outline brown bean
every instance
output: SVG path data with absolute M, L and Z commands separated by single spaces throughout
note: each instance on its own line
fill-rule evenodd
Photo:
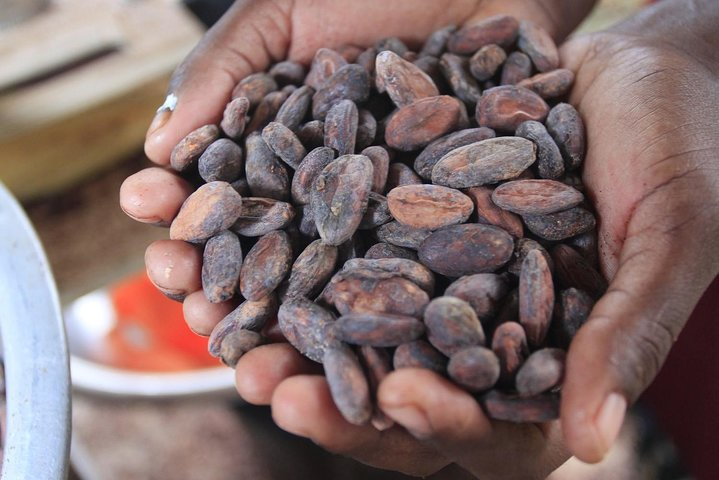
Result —
M 400 345 L 395 350 L 393 357 L 393 365 L 395 369 L 408 368 L 421 368 L 433 371 L 441 375 L 445 375 L 448 359 L 427 342 L 423 340 L 417 340 L 412 342 Z
M 458 54 L 471 54 L 483 47 L 490 44 L 496 44 L 502 47 L 507 48 L 513 45 L 517 37 L 519 29 L 519 22 L 513 17 L 506 15 L 496 15 L 483 20 L 471 25 L 464 26 L 450 37 L 447 47 L 450 52 Z
M 239 140 L 243 134 L 247 121 L 247 116 L 250 109 L 250 101 L 245 97 L 238 97 L 228 103 L 224 110 L 220 126 L 225 135 L 230 138 L 235 140 Z
M 537 147 L 537 170 L 540 177 L 547 179 L 559 179 L 565 172 L 563 158 L 558 146 L 548 132 L 543 124 L 530 120 L 520 124 L 515 131 L 515 135 L 533 141 Z
M 480 126 L 485 126 L 497 130 L 512 132 L 523 122 L 528 120 L 545 121 L 550 110 L 548 105 L 539 95 L 528 89 L 512 85 L 504 85 L 485 90 L 479 100 L 476 111 L 477 120 Z
M 519 51 L 515 51 L 508 56 L 504 64 L 500 81 L 501 85 L 515 85 L 531 76 L 532 70 L 532 62 L 528 55 Z
M 575 288 L 570 288 L 560 292 L 559 299 L 556 306 L 554 318 L 551 328 L 551 334 L 554 342 L 561 348 L 568 349 L 572 340 L 581 326 L 585 323 L 589 316 L 594 305 L 594 301 L 591 296 L 584 292 Z
M 559 283 L 563 288 L 575 287 L 588 293 L 596 299 L 605 293 L 607 286 L 607 282 L 601 274 L 574 249 L 566 245 L 557 245 L 552 250 L 552 258 L 555 264 L 556 275 Z
M 238 179 L 243 171 L 243 161 L 241 148 L 231 140 L 223 138 L 217 140 L 207 147 L 198 160 L 198 168 L 200 176 L 207 182 L 218 181 L 232 182 Z
M 380 82 L 391 99 L 399 108 L 409 105 L 420 99 L 439 95 L 439 91 L 430 77 L 415 65 L 403 59 L 394 52 L 387 50 L 379 53 L 376 57 L 376 63 L 375 74 L 378 82 Z
M 264 235 L 250 250 L 245 257 L 240 274 L 240 289 L 244 297 L 249 300 L 257 301 L 274 291 L 284 279 L 290 269 L 292 258 L 292 250 L 287 232 L 275 231 Z
M 482 186 L 468 188 L 464 193 L 473 201 L 476 220 L 479 223 L 496 226 L 505 230 L 516 238 L 520 238 L 524 235 L 524 230 L 521 218 L 512 213 L 502 209 L 495 205 L 491 198 L 493 188 Z
M 556 45 L 551 37 L 545 30 L 533 23 L 528 21 L 522 21 L 519 27 L 517 44 L 520 50 L 526 53 L 531 59 L 538 71 L 545 72 L 555 69 L 559 67 L 559 53 Z
M 423 335 L 425 328 L 424 324 L 415 318 L 398 315 L 375 313 L 349 313 L 337 319 L 336 330 L 339 339 L 350 344 L 375 346 L 376 347 L 391 347 L 416 340 Z
M 370 111 L 365 109 L 359 109 L 358 114 L 358 124 L 356 138 L 356 150 L 359 151 L 370 147 L 374 143 L 377 133 L 377 121 Z
M 446 226 L 466 222 L 473 210 L 473 205 L 471 199 L 457 190 L 435 185 L 407 185 L 393 189 L 388 193 L 387 200 L 389 209 L 395 219 L 401 223 L 416 228 L 433 230 Z
M 375 399 L 378 387 L 381 382 L 392 370 L 392 360 L 387 349 L 368 346 L 361 346 L 358 351 L 358 355 L 366 373 L 370 389 L 373 399 Z M 374 428 L 380 431 L 386 430 L 394 426 L 394 421 L 383 413 L 376 404 L 375 405 L 371 422 Z
M 267 323 L 276 317 L 279 306 L 276 295 L 272 294 L 267 296 L 256 302 L 249 301 L 245 301 L 222 319 L 213 329 L 208 342 L 208 350 L 211 355 L 215 357 L 219 357 L 222 341 L 226 335 L 238 330 L 248 330 L 259 332 L 263 330 Z
M 574 170 L 580 167 L 583 163 L 586 146 L 585 130 L 583 122 L 580 115 L 572 105 L 565 103 L 561 103 L 552 108 L 547 117 L 546 126 L 548 131 L 557 144 L 563 156 L 567 170 Z
M 277 63 L 270 68 L 269 73 L 275 80 L 278 84 L 283 85 L 292 84 L 299 85 L 303 83 L 306 73 L 305 67 L 300 63 L 286 60 Z
M 173 169 L 179 172 L 183 172 L 194 166 L 206 148 L 210 146 L 219 136 L 219 128 L 215 125 L 205 125 L 191 132 L 178 143 L 173 149 L 170 156 L 170 164 Z
M 419 53 L 420 57 L 429 56 L 439 57 L 445 50 L 450 37 L 453 33 L 457 31 L 457 27 L 454 25 L 449 25 L 434 32 L 428 37 Z
M 584 233 L 595 228 L 596 222 L 594 215 L 590 212 L 580 207 L 575 207 L 570 209 L 554 213 L 543 215 L 524 215 L 523 219 L 526 225 L 532 233 L 544 239 L 552 241 L 558 241 Z
M 519 323 L 513 322 L 506 322 L 499 325 L 494 332 L 492 340 L 492 349 L 498 358 L 500 365 L 500 384 L 505 387 L 511 388 L 514 384 L 514 380 L 517 372 L 529 354 L 525 331 Z
M 314 182 L 326 166 L 335 159 L 335 153 L 330 147 L 318 147 L 308 153 L 297 168 L 293 177 L 291 188 L 292 199 L 295 203 L 304 205 L 310 203 L 311 191 Z
M 317 120 L 313 120 L 303 124 L 297 129 L 296 134 L 304 146 L 309 150 L 322 146 L 324 141 L 324 122 Z
M 272 92 L 266 95 L 259 104 L 252 115 L 245 129 L 245 134 L 255 132 L 259 132 L 272 121 L 274 120 L 278 112 L 290 94 L 289 92 L 283 90 Z
M 554 272 L 553 261 L 548 251 L 539 243 L 529 238 L 522 238 L 516 241 L 512 260 L 506 269 L 511 273 L 519 277 L 524 259 L 529 252 L 533 250 L 538 250 L 544 257 L 551 271 Z
M 340 245 L 349 239 L 357 229 L 366 211 L 373 178 L 373 168 L 370 159 L 363 155 L 344 155 L 327 165 L 318 176 L 313 185 L 311 193 L 311 207 L 314 211 L 314 215 L 318 231 L 323 240 L 330 245 Z
M 259 134 L 255 133 L 248 136 L 245 142 L 246 159 L 245 163 L 246 177 L 252 196 L 270 198 L 285 201 L 289 199 L 290 187 L 289 174 L 284 164 L 278 160 Z
M 297 258 L 292 266 L 287 288 L 285 292 L 285 297 L 290 298 L 300 296 L 311 298 L 318 294 L 319 292 L 330 279 L 337 263 L 338 254 L 337 247 L 325 244 L 319 240 L 315 240 L 307 246 Z
M 524 88 L 530 89 L 545 99 L 551 99 L 564 96 L 570 91 L 574 81 L 574 74 L 571 70 L 565 69 L 556 69 L 544 73 L 540 73 L 524 80 L 520 81 L 517 85 Z
M 356 63 L 364 68 L 367 73 L 369 77 L 373 77 L 375 72 L 376 57 L 378 52 L 374 47 L 369 47 L 359 54 L 355 62 Z
M 395 314 L 415 317 L 419 317 L 429 302 L 429 297 L 425 291 L 410 281 L 400 277 L 382 278 L 378 279 L 371 273 L 354 271 L 349 274 L 344 275 L 337 280 L 333 279 L 328 286 L 324 294 L 341 314 L 370 312 Z
M 424 312 L 424 321 L 427 327 L 427 338 L 432 345 L 445 355 L 450 356 L 465 348 L 482 345 L 485 343 L 485 335 L 481 324 L 472 306 L 463 300 L 454 297 L 444 296 L 433 299 L 427 306 Z
M 250 109 L 256 107 L 266 95 L 278 89 L 276 81 L 269 75 L 265 73 L 256 73 L 248 76 L 241 80 L 235 87 L 232 92 L 232 99 L 243 97 L 247 98 L 250 103 Z
M 458 298 L 467 302 L 471 305 L 480 320 L 483 324 L 490 321 L 496 316 L 509 289 L 509 285 L 506 279 L 502 276 L 489 273 L 464 276 L 458 279 L 448 286 L 445 291 L 444 295 Z
M 322 363 L 325 352 L 329 349 L 341 346 L 341 342 L 337 340 L 334 334 L 335 319 L 332 313 L 318 305 L 302 297 L 296 297 L 287 300 L 280 306 L 278 314 L 278 322 L 281 330 L 286 339 L 302 354 L 315 362 Z
M 249 351 L 265 343 L 266 339 L 259 333 L 249 330 L 241 330 L 241 329 L 230 333 L 222 339 L 220 350 L 220 358 L 224 364 L 234 369 L 240 358 Z
M 358 227 L 359 230 L 372 230 L 392 220 L 392 215 L 389 209 L 387 200 L 385 197 L 374 192 L 370 192 L 367 209 Z
M 395 162 L 389 165 L 386 183 L 385 184 L 385 191 L 388 192 L 398 187 L 409 185 L 422 185 L 422 179 L 415 173 L 413 169 L 403 163 Z
M 480 89 L 474 77 L 471 76 L 468 69 L 468 61 L 466 57 L 462 57 L 451 53 L 446 53 L 441 56 L 439 64 L 441 71 L 451 88 L 456 97 L 469 106 L 474 107 L 477 103 L 481 94 Z
M 270 149 L 289 166 L 296 169 L 307 153 L 303 145 L 294 133 L 288 128 L 282 124 L 277 122 L 271 122 L 262 130 L 262 137 Z
M 379 227 L 375 232 L 379 240 L 396 246 L 409 248 L 417 250 L 425 239 L 432 233 L 431 230 L 423 229 L 419 229 L 403 225 L 396 221 L 392 221 Z
M 389 154 L 386 149 L 380 146 L 371 146 L 366 148 L 362 152 L 362 154 L 368 157 L 372 163 L 373 169 L 372 191 L 376 193 L 384 193 L 389 173 L 390 159 Z
M 522 397 L 518 395 L 504 393 L 494 390 L 480 398 L 480 402 L 490 418 L 497 420 L 519 423 L 539 423 L 548 422 L 559 418 L 559 411 L 560 399 L 559 394 L 554 393 L 544 394 L 533 397 Z
M 356 105 L 350 100 L 341 100 L 333 105 L 327 114 L 325 121 L 324 145 L 338 152 L 339 156 L 355 153 L 355 148 L 358 126 L 358 111 Z
M 339 53 L 328 48 L 320 48 L 315 54 L 308 74 L 304 81 L 306 85 L 310 86 L 315 90 L 321 89 L 337 71 L 348 63 Z
M 558 181 L 541 179 L 511 181 L 498 186 L 493 192 L 492 199 L 497 206 L 520 215 L 544 215 L 559 212 L 579 205 L 584 199 L 582 193 L 577 190 Z
M 274 230 L 281 230 L 287 227 L 295 217 L 296 212 L 294 208 L 291 204 L 268 198 L 249 197 L 243 199 L 243 204 L 242 213 L 231 227 L 232 231 L 244 237 L 260 237 Z
M 238 288 L 240 270 L 242 263 L 242 252 L 240 242 L 236 235 L 229 231 L 222 231 L 208 240 L 204 247 L 202 273 L 202 288 L 209 303 L 220 303 L 233 298 Z
M 359 65 L 350 64 L 339 68 L 315 94 L 312 101 L 312 114 L 315 119 L 323 120 L 327 113 L 334 104 L 339 101 L 345 99 L 351 100 L 356 103 L 362 103 L 368 99 L 370 91 L 370 80 L 366 71 Z
M 414 169 L 419 176 L 426 180 L 430 179 L 434 165 L 445 155 L 458 148 L 464 146 L 484 140 L 495 137 L 495 132 L 488 128 L 484 127 L 482 128 L 477 128 L 461 130 L 439 138 L 430 143 L 417 157 L 414 162 Z
M 445 227 L 432 233 L 422 243 L 419 249 L 419 257 L 421 262 L 435 272 L 451 277 L 457 277 L 479 273 L 488 273 L 493 272 L 505 265 L 511 257 L 514 245 L 512 238 L 507 232 L 496 227 L 478 224 L 466 224 Z
M 458 351 L 450 357 L 447 369 L 449 376 L 458 384 L 470 392 L 480 392 L 485 391 L 493 387 L 499 379 L 500 373 L 500 365 L 499 360 L 492 350 L 481 346 L 473 346 Z
M 297 130 L 304 119 L 307 115 L 314 91 L 310 86 L 302 86 L 290 94 L 279 109 L 276 116 L 275 121 L 284 125 L 289 129 L 293 131 Z
M 519 319 L 526 332 L 529 345 L 535 348 L 543 344 L 548 331 L 554 306 L 554 285 L 547 261 L 539 250 L 533 250 L 528 252 L 522 264 L 519 282 Z
M 370 259 L 397 258 L 407 259 L 415 261 L 418 261 L 418 256 L 413 250 L 383 242 L 381 242 L 374 245 L 368 249 L 365 255 L 365 258 Z
M 470 71 L 475 78 L 480 81 L 485 81 L 492 78 L 507 59 L 507 55 L 504 49 L 498 45 L 494 44 L 490 44 L 484 46 L 475 53 L 471 58 L 469 64 Z
M 179 212 L 170 226 L 170 238 L 174 240 L 182 240 L 195 243 L 200 242 L 230 227 L 242 212 L 242 199 L 229 183 L 217 181 L 204 184 L 189 196 L 182 205 Z
M 372 270 L 375 278 L 389 278 L 393 276 L 398 276 L 406 279 L 414 283 L 430 295 L 434 294 L 435 281 L 434 274 L 425 266 L 414 260 L 397 258 L 377 259 L 356 258 L 347 261 L 344 265 L 342 271 L 347 272 L 354 270 L 366 271 Z
M 326 377 L 333 401 L 344 418 L 349 422 L 355 425 L 363 425 L 369 422 L 372 415 L 372 405 L 368 383 L 358 359 L 352 350 L 345 345 L 326 349 L 323 359 L 323 363 Z
M 459 125 L 462 106 L 458 100 L 453 97 L 444 95 L 421 99 L 411 104 L 401 108 L 393 115 L 386 126 L 385 135 L 385 140 L 389 146 L 401 151 L 411 151 L 424 147 L 436 139 L 455 129 Z
M 534 352 L 528 357 L 517 373 L 516 380 L 516 386 L 518 393 L 522 396 L 534 396 L 550 390 L 558 386 L 562 383 L 565 368 L 566 352 L 563 350 L 555 348 L 545 348 Z

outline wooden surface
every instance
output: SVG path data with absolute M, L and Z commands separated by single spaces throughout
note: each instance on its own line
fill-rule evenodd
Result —
M 78 180 L 127 157 L 130 152 L 141 148 L 145 131 L 156 109 L 163 101 L 169 75 L 201 37 L 203 30 L 198 21 L 178 2 L 166 0 L 146 0 L 130 2 L 119 0 L 56 0 L 50 8 L 27 22 L 0 33 L 0 63 L 12 66 L 4 81 L 11 83 L 22 80 L 21 85 L 0 90 L 0 178 L 22 200 L 61 191 Z M 44 54 L 45 73 L 55 72 L 47 77 L 33 55 L 18 55 L 22 52 L 35 51 Z M 63 47 L 66 51 L 54 54 L 47 51 L 48 42 L 56 48 Z M 36 30 L 47 31 L 46 36 L 31 34 Z M 88 57 L 92 59 L 78 64 L 74 61 Z M 96 58 L 91 56 L 99 51 L 106 53 Z M 10 44 L 3 44 L 3 38 L 11 38 Z M 63 22 L 48 22 L 59 17 Z M 69 62 L 64 71 L 60 65 Z M 72 34 L 72 25 L 79 31 Z M 100 50 L 92 48 L 93 41 Z

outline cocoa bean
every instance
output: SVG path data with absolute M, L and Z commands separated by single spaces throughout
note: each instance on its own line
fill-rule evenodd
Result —
M 492 199 L 495 204 L 504 209 L 520 215 L 545 215 L 569 209 L 578 205 L 585 199 L 582 193 L 577 190 L 558 181 L 542 179 L 536 180 L 521 180 L 511 181 L 498 186 L 492 193 Z
M 500 368 L 500 376 L 499 381 L 502 386 L 511 388 L 514 384 L 514 380 L 517 372 L 529 354 L 525 331 L 519 323 L 513 322 L 506 322 L 499 325 L 494 332 L 492 340 L 492 350 L 499 360 Z
M 178 143 L 173 149 L 170 156 L 170 164 L 173 169 L 179 172 L 183 172 L 193 167 L 206 148 L 210 146 L 219 136 L 219 128 L 215 125 L 205 125 L 191 132 Z
M 519 281 L 519 319 L 526 332 L 529 345 L 535 348 L 541 346 L 547 334 L 553 311 L 555 298 L 554 293 L 554 286 L 550 269 L 546 260 L 539 250 L 530 250 L 523 261 Z
M 245 237 L 260 237 L 272 231 L 284 229 L 291 223 L 295 216 L 295 209 L 291 204 L 268 198 L 249 197 L 243 199 L 243 204 L 242 213 L 231 227 L 232 231 Z
M 454 94 L 462 101 L 470 107 L 474 107 L 477 103 L 481 94 L 480 89 L 476 81 L 469 73 L 469 66 L 467 58 L 450 53 L 446 53 L 441 56 L 439 64 L 442 73 L 449 84 Z
M 247 197 L 251 196 L 250 189 L 248 182 L 246 178 L 241 178 L 231 183 L 232 188 L 239 194 L 243 197 Z
M 364 68 L 370 78 L 374 77 L 377 51 L 374 47 L 369 47 L 362 52 L 357 58 L 355 63 L 356 63 Z
M 493 190 L 489 187 L 480 186 L 467 189 L 464 193 L 473 201 L 476 220 L 479 223 L 496 226 L 506 231 L 516 238 L 520 238 L 524 235 L 524 230 L 521 218 L 512 213 L 502 209 L 495 205 L 491 198 Z
M 448 359 L 427 342 L 423 340 L 417 340 L 412 342 L 400 345 L 395 350 L 393 357 L 393 365 L 395 370 L 403 368 L 421 368 L 433 371 L 441 375 L 445 375 Z
M 322 363 L 326 351 L 331 348 L 337 348 L 342 345 L 334 333 L 335 319 L 332 313 L 318 305 L 302 297 L 295 297 L 283 302 L 279 309 L 278 316 L 278 323 L 283 334 L 287 340 L 291 344 L 302 354 L 315 362 Z
M 385 186 L 387 182 L 389 172 L 390 158 L 387 150 L 380 146 L 372 146 L 365 148 L 362 152 L 362 154 L 368 157 L 372 163 L 373 169 L 372 191 L 376 193 L 381 193 L 385 192 Z
M 370 389 L 373 399 L 375 399 L 378 387 L 381 382 L 392 370 L 392 361 L 391 357 L 386 349 L 367 346 L 360 346 L 358 353 L 359 359 L 365 370 Z M 386 430 L 394 426 L 394 421 L 388 417 L 375 405 L 371 422 L 373 426 L 380 431 Z
M 370 192 L 367 209 L 358 227 L 359 230 L 371 230 L 392 220 L 392 215 L 388 206 L 387 198 L 374 192 Z
M 556 45 L 551 37 L 545 30 L 533 23 L 528 21 L 522 21 L 519 26 L 517 46 L 531 58 L 535 66 L 539 72 L 545 72 L 559 68 L 559 53 Z
M 247 352 L 265 343 L 265 338 L 259 333 L 249 330 L 242 330 L 240 329 L 228 334 L 221 342 L 220 352 L 219 356 L 223 363 L 231 368 L 235 368 L 240 358 Z
M 485 335 L 480 322 L 474 310 L 470 304 L 458 298 L 446 296 L 433 299 L 427 306 L 424 312 L 424 321 L 427 328 L 427 337 L 430 343 L 441 352 L 450 357 L 464 348 L 482 345 L 485 343 Z
M 297 258 L 292 266 L 287 288 L 285 292 L 285 298 L 290 298 L 298 296 L 303 296 L 307 298 L 314 298 L 330 279 L 337 263 L 338 254 L 337 247 L 324 244 L 319 240 L 315 240 L 307 246 Z
M 249 300 L 257 301 L 274 291 L 284 279 L 290 269 L 292 258 L 292 250 L 287 232 L 275 231 L 264 235 L 250 250 L 245 257 L 240 274 L 240 289 L 244 297 Z
M 454 25 L 449 25 L 430 34 L 419 53 L 419 57 L 430 56 L 439 57 L 445 50 L 450 37 L 457 31 L 457 27 Z
M 528 357 L 517 373 L 516 380 L 516 386 L 518 393 L 522 396 L 534 396 L 550 390 L 560 385 L 563 379 L 566 355 L 566 351 L 556 348 L 545 348 L 534 352 Z
M 221 303 L 234 297 L 238 286 L 240 270 L 242 263 L 242 252 L 240 242 L 236 235 L 229 231 L 222 231 L 208 240 L 204 247 L 202 270 L 201 275 L 202 285 L 205 296 L 210 303 Z
M 558 301 L 555 309 L 555 313 L 551 328 L 552 337 L 557 346 L 566 350 L 579 329 L 586 321 L 590 314 L 594 304 L 594 302 L 590 295 L 582 291 L 575 288 L 570 288 L 560 292 Z
M 528 55 L 519 51 L 515 51 L 508 56 L 504 64 L 500 81 L 501 85 L 515 85 L 531 76 L 532 70 L 532 62 Z
M 249 100 L 251 109 L 257 106 L 267 94 L 277 90 L 278 86 L 275 80 L 269 75 L 265 73 L 256 73 L 248 76 L 241 80 L 235 87 L 232 92 L 232 100 L 241 97 L 245 97 Z
M 424 324 L 415 318 L 397 315 L 370 313 L 351 313 L 338 318 L 336 326 L 336 331 L 339 339 L 350 344 L 375 346 L 376 347 L 391 347 L 416 340 L 424 334 L 425 330 Z
M 286 85 L 288 84 L 301 85 L 305 79 L 306 73 L 305 67 L 300 63 L 292 61 L 282 61 L 277 63 L 270 68 L 269 73 L 279 85 Z
M 354 271 L 342 277 L 338 280 L 333 279 L 325 291 L 325 295 L 341 314 L 354 313 L 386 313 L 417 317 L 421 315 L 429 301 L 427 293 L 411 281 L 395 276 L 388 278 L 377 279 L 371 274 Z
M 289 174 L 284 164 L 278 160 L 260 135 L 256 133 L 248 136 L 245 143 L 246 158 L 245 163 L 246 177 L 252 196 L 270 198 L 285 201 L 289 199 L 290 187 Z
M 226 335 L 238 330 L 251 330 L 256 332 L 260 332 L 268 322 L 276 317 L 279 306 L 276 295 L 271 294 L 256 302 L 249 301 L 245 301 L 226 316 L 214 327 L 208 341 L 208 350 L 211 355 L 215 357 L 219 357 L 221 349 L 221 344 Z
M 469 64 L 470 71 L 475 78 L 480 81 L 485 81 L 491 79 L 505 62 L 507 58 L 507 54 L 503 48 L 495 44 L 490 44 L 484 46 L 475 53 L 471 58 Z
M 320 90 L 340 68 L 347 65 L 347 61 L 336 51 L 326 48 L 321 48 L 316 52 L 311 64 L 309 72 L 307 76 L 304 80 L 305 85 L 309 86 L 315 90 Z
M 570 209 L 554 213 L 543 215 L 524 215 L 523 219 L 526 225 L 532 233 L 544 239 L 552 241 L 558 241 L 584 233 L 595 228 L 596 222 L 594 215 L 590 212 L 580 207 L 575 207 Z
M 534 240 L 527 238 L 522 238 L 516 241 L 516 242 L 512 260 L 506 269 L 511 273 L 519 277 L 520 275 L 523 262 L 528 253 L 533 250 L 538 250 L 546 260 L 549 267 L 550 271 L 554 272 L 553 261 L 548 251 L 540 244 Z
M 289 129 L 293 131 L 297 130 L 304 119 L 307 115 L 314 91 L 310 86 L 302 86 L 290 94 L 279 109 L 276 116 L 275 121 L 285 126 Z
M 409 49 L 403 41 L 397 37 L 387 37 L 379 40 L 375 43 L 374 47 L 378 53 L 378 54 L 384 51 L 390 51 L 400 56 L 402 56 L 407 53 Z
M 460 147 L 495 137 L 495 132 L 488 128 L 475 128 L 458 131 L 439 138 L 430 143 L 417 157 L 414 162 L 414 169 L 423 179 L 427 180 L 431 179 L 432 169 L 441 158 L 450 152 Z
M 483 47 L 490 44 L 496 44 L 502 47 L 507 48 L 511 47 L 514 43 L 517 37 L 519 29 L 519 22 L 513 17 L 506 15 L 496 15 L 485 19 L 471 25 L 464 26 L 450 37 L 447 47 L 450 52 L 457 54 L 472 54 Z
M 444 95 L 421 99 L 411 104 L 401 108 L 391 117 L 385 131 L 385 140 L 389 146 L 401 151 L 411 151 L 424 147 L 436 139 L 455 129 L 460 123 L 461 105 L 457 99 Z
M 400 224 L 399 222 L 393 221 L 379 227 L 375 232 L 379 240 L 396 246 L 409 248 L 417 250 L 425 239 L 432 233 L 430 230 L 423 229 L 419 229 Z
M 312 101 L 312 114 L 315 119 L 323 120 L 330 108 L 337 102 L 344 99 L 351 100 L 356 103 L 362 103 L 368 99 L 370 90 L 370 80 L 366 71 L 359 65 L 350 64 L 339 68 L 315 94 Z
M 439 91 L 431 78 L 418 67 L 390 51 L 382 51 L 377 55 L 375 73 L 377 81 L 381 83 L 393 102 L 400 108 L 411 104 L 420 99 L 439 95 Z
M 335 159 L 335 153 L 330 147 L 318 147 L 308 153 L 297 168 L 293 177 L 291 187 L 292 200 L 296 203 L 304 205 L 310 202 L 312 186 L 317 178 L 325 167 Z
M 297 226 L 300 233 L 307 239 L 312 240 L 319 238 L 319 233 L 318 233 L 312 209 L 307 205 L 298 205 L 296 208 L 298 219 Z
M 389 165 L 388 170 L 387 179 L 385 183 L 385 191 L 388 192 L 395 188 L 408 185 L 422 185 L 422 179 L 409 167 L 402 163 L 396 162 Z
M 279 110 L 290 94 L 289 92 L 283 90 L 272 92 L 265 96 L 259 104 L 252 115 L 250 120 L 245 129 L 245 133 L 259 132 L 273 120 L 274 120 Z
M 607 283 L 603 276 L 586 260 L 576 251 L 567 245 L 557 245 L 552 250 L 552 259 L 554 260 L 556 273 L 559 285 L 565 288 L 574 287 L 589 293 L 595 300 L 605 293 L 607 287 Z
M 358 359 L 352 350 L 345 345 L 327 349 L 324 354 L 323 361 L 325 374 L 332 398 L 338 410 L 347 421 L 355 425 L 363 425 L 368 423 L 372 415 L 372 405 L 368 383 Z
M 546 126 L 548 131 L 557 144 L 563 156 L 567 170 L 574 170 L 580 167 L 583 163 L 586 146 L 585 130 L 583 122 L 580 115 L 572 105 L 565 103 L 561 103 L 552 108 L 547 117 Z
M 242 210 L 242 199 L 229 183 L 217 181 L 202 185 L 185 200 L 170 227 L 170 238 L 174 240 L 182 240 L 195 243 L 201 242 L 230 227 L 240 215 Z
M 389 278 L 392 276 L 398 276 L 406 279 L 414 283 L 430 295 L 434 294 L 435 281 L 434 274 L 426 267 L 416 261 L 407 259 L 396 258 L 380 259 L 355 258 L 347 261 L 342 270 L 344 272 L 350 272 L 354 270 L 363 270 L 361 271 L 373 270 L 374 278 Z
M 363 155 L 344 155 L 326 166 L 314 182 L 311 193 L 311 207 L 314 211 L 314 215 L 318 231 L 323 240 L 330 245 L 339 245 L 349 239 L 357 229 L 366 211 L 372 184 L 373 172 L 372 164 L 369 158 Z
M 537 147 L 537 170 L 540 177 L 547 179 L 559 179 L 564 173 L 564 161 L 559 148 L 547 131 L 544 125 L 538 122 L 529 120 L 520 124 L 515 131 L 515 135 L 533 141 Z
M 355 153 L 355 148 L 358 126 L 358 111 L 356 105 L 350 100 L 342 100 L 333 105 L 327 114 L 325 121 L 324 145 L 338 152 L 339 156 Z
M 421 262 L 433 271 L 449 277 L 459 277 L 479 273 L 490 273 L 496 271 L 508 262 L 511 257 L 514 246 L 512 238 L 506 231 L 492 226 L 477 224 L 466 224 L 445 227 L 432 233 L 422 243 L 419 249 L 419 257 Z
M 524 80 L 520 81 L 517 85 L 520 87 L 526 88 L 533 91 L 545 99 L 551 99 L 564 96 L 570 91 L 574 81 L 574 74 L 571 70 L 565 69 L 556 69 L 544 73 L 540 73 Z
M 243 161 L 241 148 L 231 140 L 222 138 L 217 140 L 207 147 L 203 153 L 199 158 L 198 163 L 199 174 L 205 182 L 220 181 L 233 182 L 239 178 L 243 171 Z
M 550 110 L 548 105 L 539 95 L 528 89 L 512 85 L 504 85 L 497 87 L 491 88 L 483 92 L 477 105 L 476 115 L 479 125 L 502 131 L 514 132 L 521 123 L 528 120 L 544 121 L 547 117 Z
M 369 110 L 363 109 L 359 109 L 358 116 L 358 124 L 356 138 L 356 150 L 360 151 L 370 147 L 374 143 L 377 133 L 377 121 Z
M 535 162 L 536 158 L 536 147 L 531 141 L 518 137 L 500 137 L 485 140 L 458 148 L 445 155 L 434 167 L 432 171 L 432 183 L 455 188 L 466 188 L 494 183 L 515 178 Z
M 507 394 L 494 390 L 480 397 L 480 402 L 489 417 L 496 420 L 507 421 L 517 423 L 539 423 L 548 422 L 559 418 L 559 411 L 560 399 L 559 394 L 554 393 L 544 394 L 532 397 L 523 397 L 513 394 Z
M 282 124 L 277 122 L 271 122 L 262 130 L 262 137 L 270 149 L 281 159 L 288 165 L 294 169 L 298 167 L 300 163 L 307 153 L 303 145 L 294 133 L 288 128 Z
M 447 370 L 451 379 L 459 385 L 471 392 L 480 392 L 485 391 L 493 387 L 499 379 L 500 373 L 500 365 L 499 360 L 495 354 L 490 349 L 479 346 L 475 346 L 460 350 L 451 356 L 448 365 Z
M 470 198 L 456 190 L 436 185 L 408 185 L 392 189 L 387 195 L 387 203 L 392 216 L 402 224 L 415 228 L 435 230 L 442 227 L 466 222 L 473 210 L 473 204 Z
M 598 259 L 598 249 L 597 234 L 595 230 L 592 230 L 573 237 L 567 240 L 567 244 L 581 254 L 584 258 L 593 268 L 597 269 L 599 264 Z
M 228 103 L 224 110 L 220 126 L 226 136 L 234 140 L 239 140 L 243 134 L 246 124 L 250 107 L 250 101 L 245 97 L 238 97 Z
M 490 321 L 496 316 L 509 289 L 509 285 L 507 281 L 504 277 L 494 274 L 476 274 L 459 278 L 449 285 L 445 291 L 444 295 L 458 298 L 467 302 L 471 305 L 480 321 L 483 324 Z
M 413 250 L 382 242 L 381 242 L 374 245 L 368 249 L 364 257 L 368 259 L 398 258 L 407 259 L 415 261 L 418 261 L 418 256 Z
M 322 146 L 323 146 L 324 136 L 324 122 L 317 120 L 313 120 L 303 124 L 297 129 L 296 134 L 304 146 L 309 150 Z

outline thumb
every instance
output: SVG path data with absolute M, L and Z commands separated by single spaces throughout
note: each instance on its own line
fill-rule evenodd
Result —
M 692 222 L 674 222 L 672 226 L 656 217 L 673 218 L 678 208 L 691 213 L 686 204 L 678 207 L 681 192 L 670 188 L 658 195 L 650 195 L 636 207 L 620 252 L 618 267 L 606 293 L 596 304 L 586 323 L 573 340 L 568 353 L 566 377 L 563 386 L 561 412 L 562 428 L 569 450 L 582 461 L 594 463 L 602 459 L 618 435 L 628 404 L 634 401 L 656 376 L 692 310 L 716 273 L 717 259 L 707 248 L 711 243 Z M 699 221 L 699 214 L 693 220 Z
M 169 164 L 170 154 L 175 145 L 190 132 L 206 124 L 218 123 L 226 105 L 230 100 L 232 90 L 241 79 L 254 72 L 265 69 L 273 59 L 283 58 L 289 46 L 290 16 L 288 2 L 236 1 L 230 9 L 205 35 L 201 41 L 175 71 L 170 82 L 167 99 L 158 111 L 147 132 L 145 143 L 145 153 L 154 162 L 164 165 Z

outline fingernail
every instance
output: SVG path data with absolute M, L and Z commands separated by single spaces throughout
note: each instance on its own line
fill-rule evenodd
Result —
M 158 108 L 157 112 L 150 125 L 146 136 L 149 137 L 166 124 L 175 108 L 177 103 L 177 96 L 173 94 L 169 94 L 166 98 L 164 103 Z
M 383 407 L 383 412 L 394 420 L 400 424 L 414 436 L 418 438 L 427 438 L 431 436 L 432 430 L 429 422 L 426 416 L 418 409 L 412 406 L 402 406 L 404 407 L 390 408 Z
M 600 437 L 604 445 L 604 454 L 608 451 L 616 439 L 623 423 L 627 407 L 627 401 L 621 394 L 615 393 L 611 393 L 607 397 L 601 407 L 595 419 L 595 423 Z

